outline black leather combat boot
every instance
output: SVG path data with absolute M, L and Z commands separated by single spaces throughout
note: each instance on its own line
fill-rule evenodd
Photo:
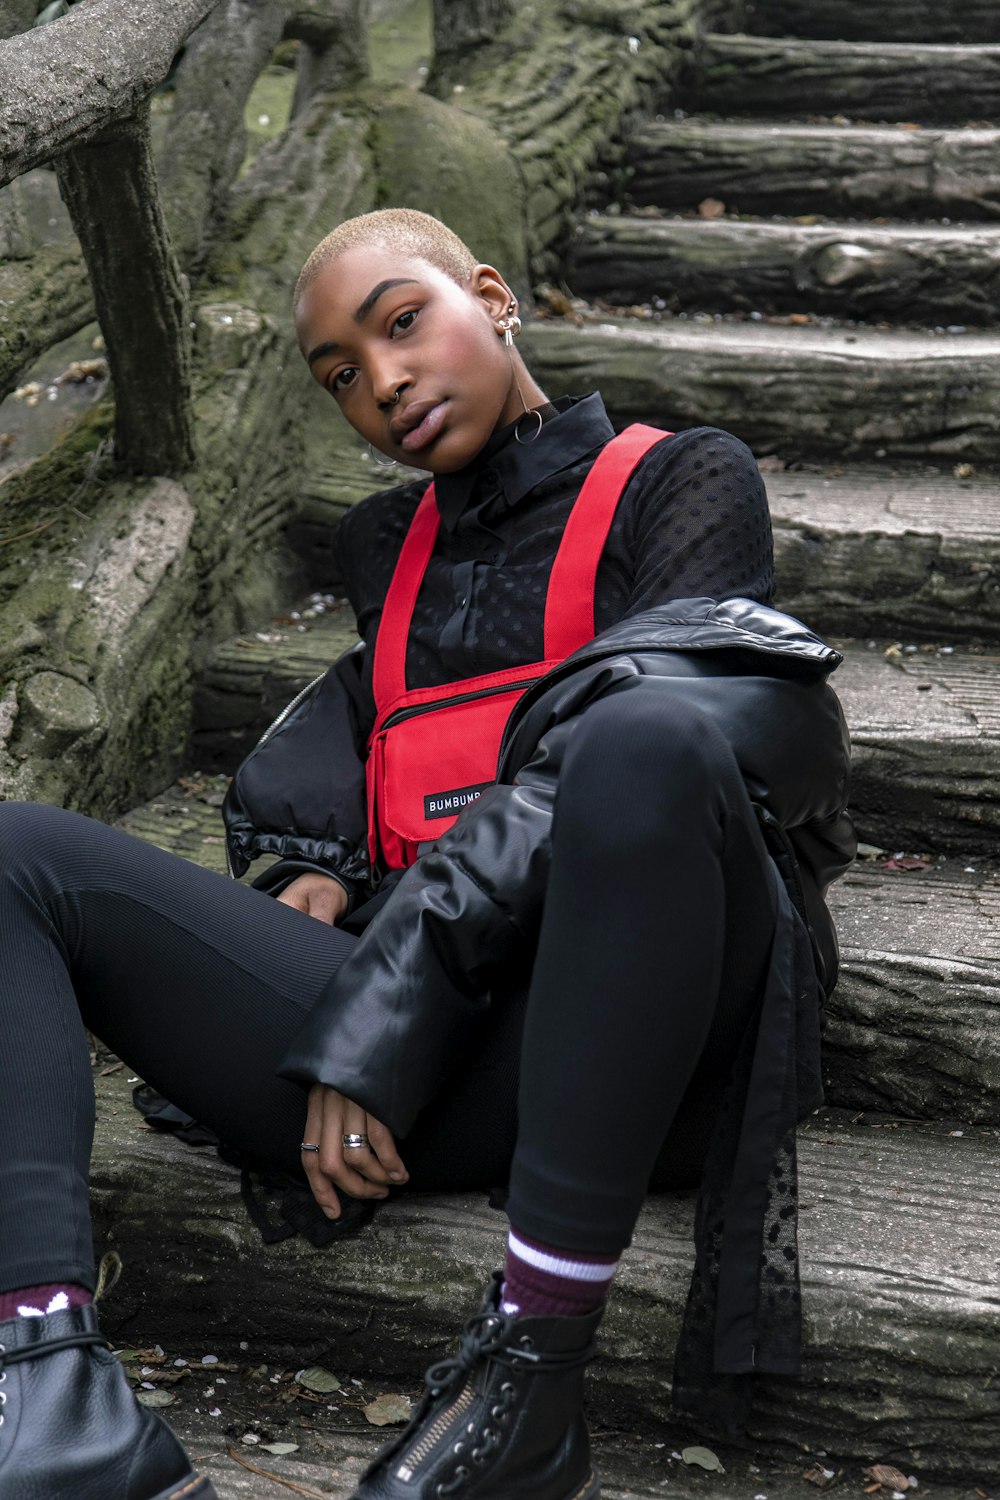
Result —
M 601 1489 L 590 1459 L 588 1434 L 582 1411 L 583 1367 L 594 1351 L 594 1337 L 604 1309 L 583 1317 L 512 1317 L 498 1310 L 501 1273 L 495 1273 L 481 1310 L 466 1323 L 458 1354 L 431 1367 L 426 1375 L 427 1390 L 409 1426 L 368 1468 L 351 1500 L 541 1500 L 596 1500 Z
M 218 1500 L 211 1482 L 196 1475 L 182 1447 L 165 1423 L 152 1411 L 136 1402 L 121 1366 L 108 1349 L 92 1305 L 36 1317 L 22 1317 L 0 1324 L 0 1500 Z

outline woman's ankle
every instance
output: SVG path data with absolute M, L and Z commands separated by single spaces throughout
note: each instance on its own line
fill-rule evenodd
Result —
M 598 1256 L 551 1247 L 519 1233 L 512 1227 L 509 1233 L 501 1298 L 501 1310 L 516 1315 L 538 1317 L 561 1316 L 580 1316 L 596 1311 L 606 1301 L 619 1259 L 615 1256 Z

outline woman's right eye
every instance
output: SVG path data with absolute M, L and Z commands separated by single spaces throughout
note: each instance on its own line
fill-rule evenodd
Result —
M 334 392 L 346 390 L 353 383 L 357 373 L 356 367 L 346 367 L 336 373 L 329 383 L 329 388 Z

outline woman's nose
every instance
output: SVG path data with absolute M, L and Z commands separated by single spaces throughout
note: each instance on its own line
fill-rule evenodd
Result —
M 385 407 L 391 406 L 397 403 L 402 393 L 410 383 L 409 377 L 399 371 L 398 367 L 376 372 L 373 381 L 373 389 L 376 401 L 380 406 Z

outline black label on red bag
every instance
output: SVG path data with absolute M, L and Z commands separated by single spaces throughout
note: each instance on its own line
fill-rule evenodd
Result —
M 424 796 L 424 820 L 432 820 L 456 816 L 466 806 L 477 799 L 495 783 L 487 782 Z

